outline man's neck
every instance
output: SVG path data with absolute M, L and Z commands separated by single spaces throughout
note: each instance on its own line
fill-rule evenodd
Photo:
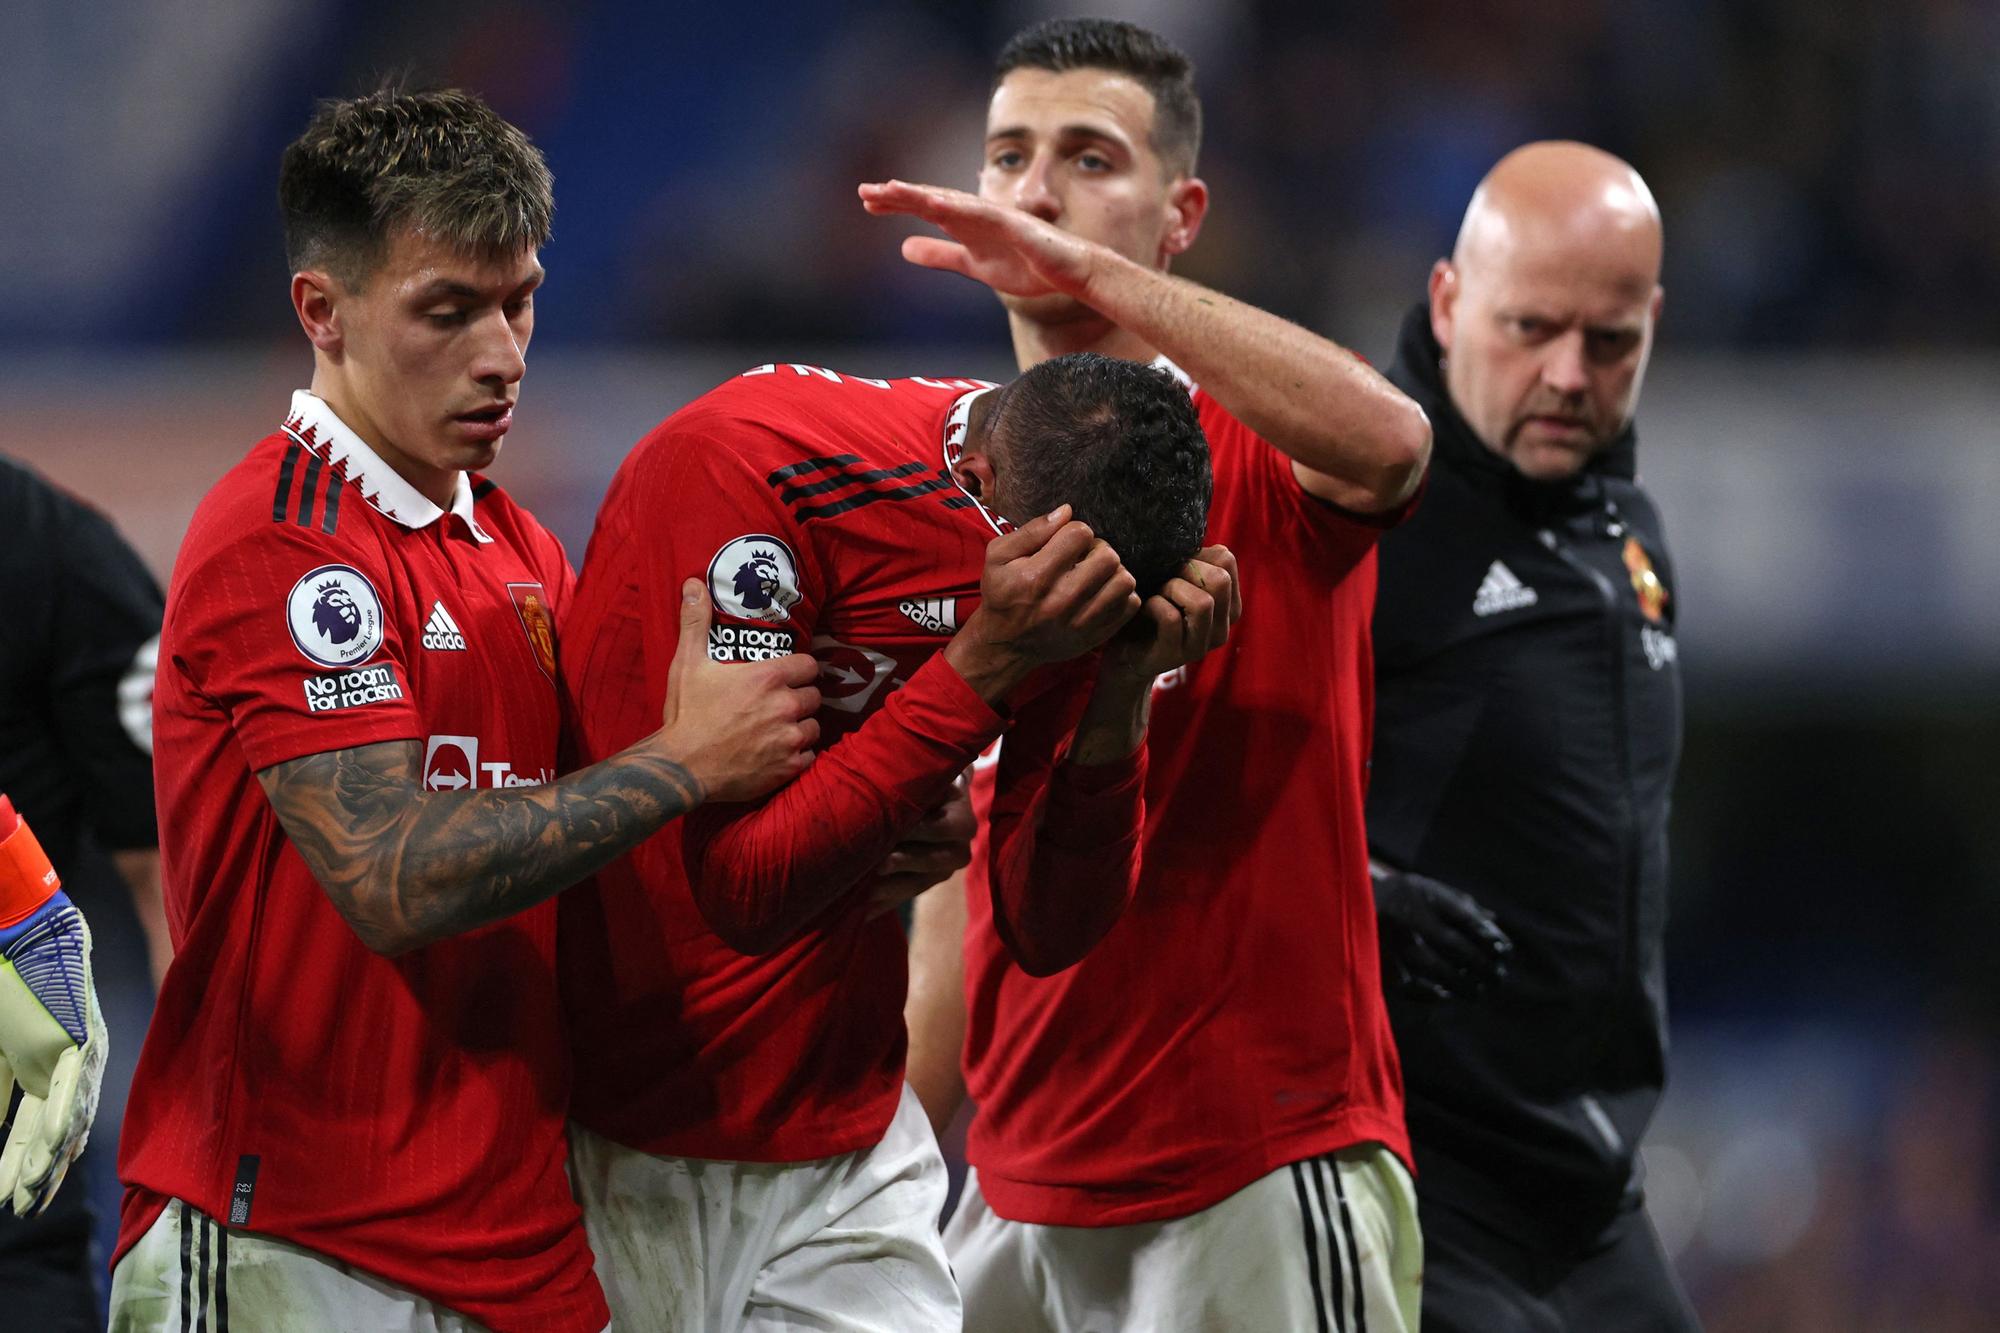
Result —
M 1143 340 L 1108 320 L 1095 316 L 1054 323 L 1036 322 L 1010 312 L 1009 321 L 1018 368 L 1024 372 L 1045 360 L 1064 355 L 1089 352 L 1136 362 L 1151 363 L 1159 353 Z

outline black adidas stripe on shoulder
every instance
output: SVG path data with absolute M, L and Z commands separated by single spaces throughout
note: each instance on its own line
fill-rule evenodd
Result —
M 307 447 L 293 434 L 292 440 L 281 462 L 274 495 L 272 517 L 274 522 L 292 521 L 299 526 L 309 528 L 316 526 L 329 535 L 336 531 L 341 489 L 344 483 L 338 470 L 324 463 L 318 453 Z M 306 461 L 298 488 L 295 508 L 292 502 L 293 480 L 302 458 Z
M 876 482 L 903 478 L 926 470 L 926 465 L 919 462 L 912 462 L 895 468 L 847 471 L 835 476 L 807 484 L 787 485 L 779 490 L 780 498 L 789 504 L 804 499 L 838 490 L 854 484 L 871 484 Z
M 949 488 L 953 484 L 949 473 L 941 468 L 921 480 L 893 486 L 882 485 L 932 472 L 928 464 L 912 462 L 885 468 L 862 468 L 862 459 L 850 453 L 804 459 L 769 472 L 766 479 L 801 524 L 820 519 L 828 519 L 879 501 L 911 500 Z M 838 496 L 819 504 L 802 503 L 823 496 Z M 965 507 L 948 499 L 943 502 L 949 508 Z M 808 481 L 795 480 L 819 473 Z
M 941 474 L 921 482 L 888 490 L 865 490 L 855 495 L 823 505 L 802 507 L 795 511 L 802 523 L 817 518 L 829 518 L 883 500 L 895 501 L 914 499 L 936 492 L 952 485 L 950 476 Z
M 301 484 L 295 520 L 299 526 L 311 526 L 314 508 L 317 500 L 317 491 L 324 465 L 318 453 L 308 453 L 304 479 Z
M 847 467 L 860 463 L 859 457 L 851 454 L 840 454 L 829 456 L 808 458 L 779 468 L 768 475 L 767 481 L 775 487 L 796 476 L 815 471 Z
M 475 502 L 483 500 L 499 489 L 497 483 L 483 477 L 471 486 L 471 496 Z
M 287 516 L 293 475 L 298 459 L 305 451 L 302 445 L 294 441 L 288 447 L 280 466 L 274 499 L 272 517 L 274 522 L 283 522 Z
M 324 532 L 330 534 L 335 533 L 340 500 L 344 487 L 342 479 L 329 468 L 325 496 L 324 512 L 321 525 Z

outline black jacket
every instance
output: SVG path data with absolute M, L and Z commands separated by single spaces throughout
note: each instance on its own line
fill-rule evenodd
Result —
M 1665 1028 L 1662 945 L 1666 908 L 1668 806 L 1681 740 L 1681 688 L 1673 630 L 1678 598 L 1657 510 L 1635 481 L 1635 440 L 1629 430 L 1568 482 L 1534 483 L 1484 446 L 1448 402 L 1426 310 L 1406 319 L 1390 378 L 1428 412 L 1436 441 L 1426 493 L 1416 514 L 1382 540 L 1376 617 L 1377 709 L 1368 811 L 1370 844 L 1378 859 L 1464 889 L 1494 913 L 1515 944 L 1509 978 L 1483 1000 L 1425 1003 L 1391 998 L 1423 1193 L 1543 1248 L 1584 1244 L 1636 1190 L 1636 1150 L 1664 1086 Z
M 157 844 L 150 754 L 152 645 L 162 622 L 162 594 L 143 564 L 103 516 L 12 460 L 0 455 L 0 588 L 6 592 L 6 622 L 0 629 L 0 785 L 33 829 L 74 897 L 89 910 L 88 880 L 104 878 L 102 866 L 91 868 L 91 845 L 108 850 L 147 848 Z

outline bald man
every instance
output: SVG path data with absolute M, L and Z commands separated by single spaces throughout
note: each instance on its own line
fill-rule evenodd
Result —
M 1698 1327 L 1643 1211 L 1637 1150 L 1664 1085 L 1665 1009 L 1661 960 L 1667 889 L 1666 820 L 1682 730 L 1674 580 L 1657 509 L 1637 482 L 1633 417 L 1662 304 L 1660 215 L 1645 182 L 1623 161 L 1580 143 L 1536 143 L 1503 157 L 1474 194 L 1452 256 L 1434 265 L 1427 299 L 1405 321 L 1390 378 L 1428 412 L 1436 439 L 1427 498 L 1413 520 L 1382 540 L 1375 638 L 1377 716 L 1367 816 L 1392 1024 L 1403 1061 L 1427 1261 L 1422 1316 L 1426 1333 L 1613 1333 Z

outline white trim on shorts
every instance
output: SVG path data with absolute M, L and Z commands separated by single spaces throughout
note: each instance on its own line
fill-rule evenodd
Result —
M 1351 1308 L 1353 1333 L 1367 1333 L 1366 1298 L 1351 1213 L 1338 1165 L 1327 1155 L 1289 1164 L 1289 1168 L 1299 1209 L 1307 1267 L 1315 1309 L 1318 1333 L 1349 1333 L 1349 1313 Z M 1329 1176 L 1338 1206 L 1338 1216 L 1328 1205 L 1327 1183 Z M 1332 1310 L 1333 1322 L 1329 1324 L 1328 1310 Z
M 1174 1219 L 1100 1227 L 1053 1226 L 1013 1221 L 996 1215 L 986 1201 L 974 1170 L 946 1231 L 946 1246 L 962 1289 L 967 1333 L 1014 1333 L 1027 1327 L 1052 1333 L 1265 1333 L 1409 1333 L 1418 1327 L 1422 1261 L 1414 1188 L 1408 1173 L 1386 1148 L 1370 1143 L 1276 1168 L 1210 1207 Z
M 231 1230 L 183 1200 L 173 1198 L 112 1270 L 110 1333 L 230 1333 L 232 1325 L 246 1333 L 301 1326 L 302 1319 L 333 1333 L 484 1333 L 484 1324 L 344 1262 L 283 1239 L 251 1231 Z M 236 1253 L 240 1279 L 233 1292 L 230 1281 L 231 1251 Z

